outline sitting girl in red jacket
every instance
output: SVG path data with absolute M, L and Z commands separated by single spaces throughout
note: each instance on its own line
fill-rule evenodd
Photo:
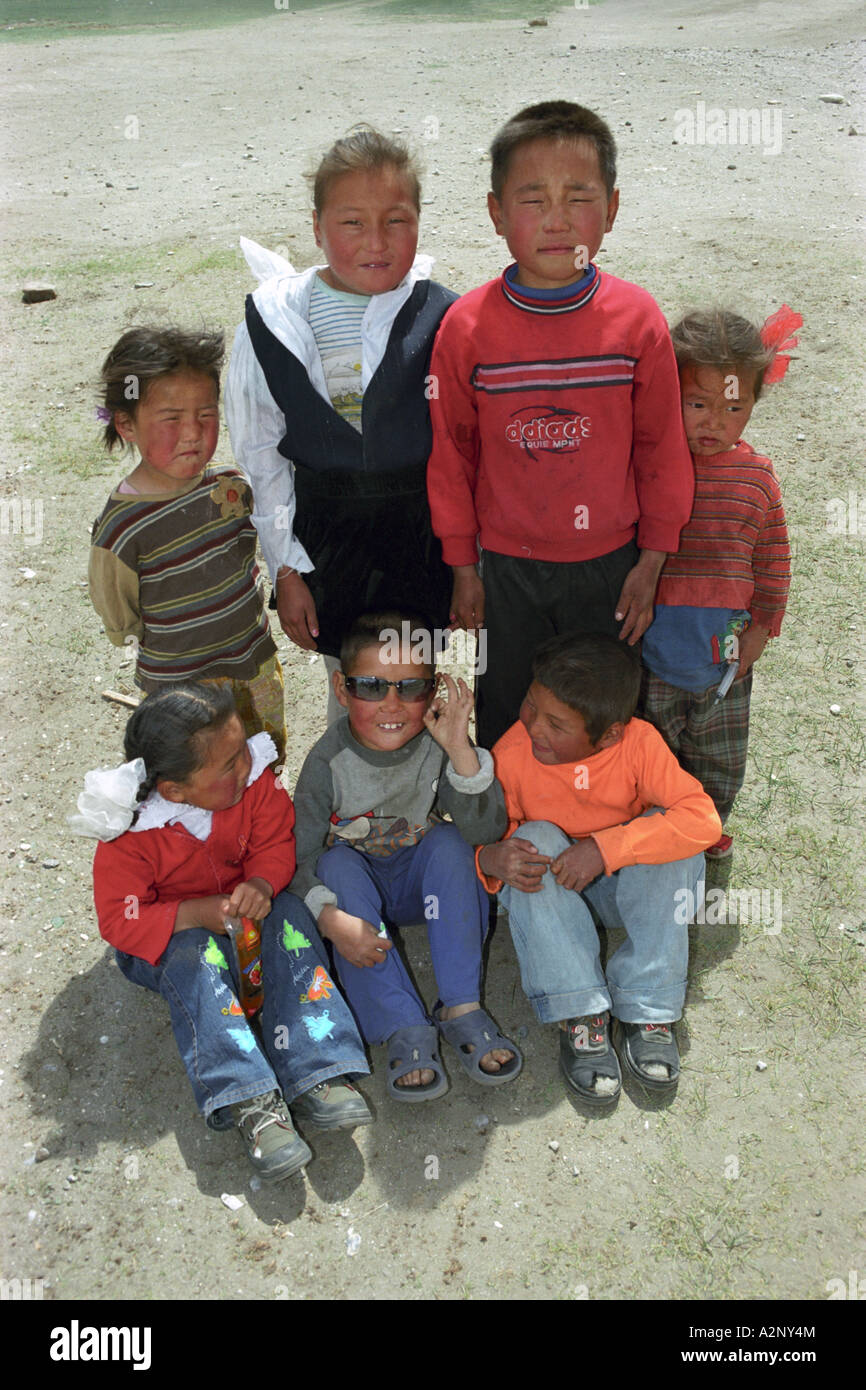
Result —
M 266 732 L 247 739 L 229 688 L 186 682 L 148 696 L 130 718 L 125 735 L 125 766 L 88 774 L 73 829 L 100 838 L 94 861 L 94 889 L 100 934 L 116 948 L 117 963 L 127 979 L 162 994 L 169 1004 L 173 1032 L 199 1108 L 212 1128 L 239 1127 L 254 1167 L 264 1179 L 285 1178 L 313 1157 L 304 1140 L 295 1132 L 288 1107 L 317 1128 L 349 1128 L 372 1121 L 364 1100 L 346 1080 L 345 1073 L 368 1073 L 364 1049 L 348 1008 L 328 976 L 328 960 L 311 916 L 300 900 L 283 891 L 295 871 L 292 800 L 269 769 L 277 750 Z M 234 916 L 261 919 L 264 996 L 259 1037 L 237 1002 L 238 976 L 225 919 Z

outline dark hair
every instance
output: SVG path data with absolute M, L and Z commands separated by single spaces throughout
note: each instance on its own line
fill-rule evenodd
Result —
M 333 144 L 320 161 L 315 171 L 305 176 L 312 185 L 314 207 L 317 214 L 321 215 L 331 184 L 343 175 L 356 172 L 376 172 L 391 166 L 406 179 L 416 211 L 420 211 L 420 178 L 417 160 L 402 142 L 388 137 L 366 124 L 359 124 Z
M 612 132 L 604 120 L 591 110 L 572 102 L 556 100 L 537 104 L 524 108 L 508 121 L 495 136 L 490 148 L 491 164 L 491 186 L 494 196 L 500 201 L 513 154 L 522 145 L 538 139 L 565 141 L 586 140 L 596 148 L 600 172 L 609 199 L 616 187 L 616 145 Z
M 759 327 L 743 316 L 722 308 L 712 308 L 707 310 L 693 311 L 682 317 L 670 331 L 679 368 L 705 366 L 735 375 L 744 370 L 754 374 L 754 397 L 756 402 L 760 395 L 766 370 L 773 361 L 776 351 L 763 343 Z
M 124 740 L 125 759 L 130 762 L 139 757 L 144 760 L 146 777 L 139 790 L 138 801 L 144 801 L 159 781 L 184 782 L 205 763 L 209 736 L 218 730 L 237 711 L 230 685 L 219 686 L 191 681 L 169 685 L 164 689 L 148 695 L 131 716 L 126 726 Z
M 101 370 L 103 388 L 103 409 L 111 413 L 104 430 L 104 446 L 110 451 L 122 439 L 115 426 L 115 413 L 120 412 L 134 417 L 150 386 L 157 379 L 184 371 L 199 372 L 210 377 L 214 383 L 219 397 L 220 371 L 225 353 L 224 334 L 218 331 L 187 331 L 174 326 L 162 327 L 144 325 L 132 328 L 122 335 L 106 357 Z
M 384 610 L 364 614 L 355 619 L 344 636 L 341 644 L 340 659 L 341 668 L 344 674 L 351 674 L 361 652 L 371 647 L 381 648 L 387 644 L 399 641 L 401 646 L 405 645 L 404 638 L 408 637 L 409 647 L 420 647 L 423 652 L 431 654 L 431 661 L 422 663 L 435 667 L 435 660 L 447 644 L 447 636 L 433 631 L 428 621 L 420 615 L 406 610 Z
M 640 689 L 641 671 L 640 661 L 633 647 L 607 634 L 594 633 L 565 635 L 549 639 L 536 651 L 533 663 L 533 679 L 550 690 L 557 699 L 582 716 L 589 739 L 595 745 L 614 723 L 627 723 L 635 713 Z

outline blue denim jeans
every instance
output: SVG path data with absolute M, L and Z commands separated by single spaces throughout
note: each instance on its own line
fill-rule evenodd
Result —
M 288 1104 L 319 1083 L 344 1074 L 369 1072 L 363 1046 L 349 1008 L 329 976 L 329 962 L 311 915 L 301 900 L 285 891 L 277 896 L 262 928 L 262 963 L 264 1002 L 261 1014 L 261 1041 L 244 1016 L 237 999 L 237 974 L 230 938 L 198 927 L 174 934 L 156 965 L 118 951 L 116 955 L 120 970 L 130 981 L 161 994 L 168 1002 L 174 1036 L 200 1110 L 206 1117 L 224 1107 L 280 1088 Z
M 678 906 L 685 900 L 678 895 L 686 888 L 695 894 L 704 875 L 704 855 L 699 854 L 687 859 L 660 864 L 627 866 L 609 876 L 600 875 L 579 892 L 561 887 L 549 870 L 543 875 L 541 891 L 532 894 L 506 886 L 501 892 L 519 962 L 523 987 L 540 1022 L 551 1022 L 608 1011 L 623 1022 L 675 1022 L 681 1015 L 685 996 L 688 959 L 688 927 Z M 515 834 L 532 842 L 541 853 L 554 857 L 574 843 L 558 826 L 548 822 L 526 822 Z M 601 966 L 598 932 L 588 903 L 592 905 L 605 927 L 625 929 L 626 939 L 608 961 L 606 978 Z
M 440 824 L 429 830 L 419 843 L 378 859 L 345 845 L 335 845 L 318 859 L 317 874 L 338 896 L 338 907 L 377 926 L 380 921 L 396 926 L 425 921 L 440 1001 L 447 1006 L 478 1000 L 481 978 L 481 954 L 489 920 L 489 897 L 476 872 L 473 850 L 454 825 Z M 384 1042 L 402 1027 L 423 1025 L 431 1021 L 395 946 L 373 967 L 355 967 L 334 950 L 335 967 L 365 1039 L 370 1043 Z

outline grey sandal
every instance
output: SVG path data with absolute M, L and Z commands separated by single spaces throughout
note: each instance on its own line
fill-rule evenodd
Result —
M 431 1024 L 404 1027 L 398 1030 L 387 1040 L 388 1058 L 388 1070 L 387 1087 L 392 1098 L 400 1102 L 415 1103 L 436 1099 L 448 1090 L 448 1080 L 437 1048 L 438 1036 L 436 1027 Z M 424 1085 L 408 1086 L 397 1086 L 397 1080 L 413 1071 L 427 1069 L 434 1071 L 434 1080 Z
M 447 1021 L 440 1018 L 441 1008 L 434 1011 L 434 1018 L 443 1037 L 453 1047 L 464 1070 L 470 1078 L 484 1086 L 497 1086 L 516 1078 L 523 1066 L 523 1056 L 515 1044 L 501 1033 L 498 1027 L 484 1010 L 480 1008 Z M 510 1061 L 502 1064 L 497 1072 L 489 1072 L 480 1066 L 482 1057 L 494 1049 L 511 1051 L 514 1055 Z

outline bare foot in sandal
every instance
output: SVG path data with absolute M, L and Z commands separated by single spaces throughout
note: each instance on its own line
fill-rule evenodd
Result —
M 484 1071 L 493 1074 L 498 1072 L 516 1056 L 512 1051 L 503 1049 L 494 1049 L 482 1056 L 479 1064 Z M 480 1001 L 473 1002 L 449 1007 L 442 1006 L 439 1012 L 439 1016 L 442 1021 L 448 1021 L 480 1009 Z
M 430 1069 L 425 1068 L 420 1070 L 412 1071 L 397 1079 L 394 1084 L 399 1087 L 413 1087 L 429 1085 L 435 1080 L 435 1073 Z

